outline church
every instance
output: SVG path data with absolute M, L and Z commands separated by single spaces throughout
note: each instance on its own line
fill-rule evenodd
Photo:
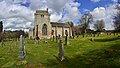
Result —
M 57 22 L 50 22 L 50 13 L 48 12 L 48 8 L 47 10 L 36 10 L 36 12 L 34 14 L 34 28 L 30 28 L 29 31 L 29 39 L 35 39 L 37 37 L 41 39 L 44 38 L 50 39 L 52 36 L 58 36 L 59 35 L 63 37 L 65 36 L 65 31 L 69 32 L 68 33 L 68 36 L 72 36 L 72 32 L 70 27 L 67 23 Z

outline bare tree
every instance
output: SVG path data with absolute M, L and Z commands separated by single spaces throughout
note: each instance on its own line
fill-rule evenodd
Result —
M 103 30 L 105 26 L 104 21 L 102 20 L 97 20 L 95 24 L 94 25 L 94 29 L 99 32 L 102 31 L 103 31 Z
M 117 13 L 114 17 L 114 22 L 113 22 L 115 30 L 120 32 L 120 0 L 118 0 L 118 4 L 116 5 Z
M 90 13 L 86 13 L 88 14 L 84 14 L 81 18 L 80 21 L 80 25 L 82 28 L 82 30 L 83 38 L 85 33 L 86 33 L 86 29 L 89 28 L 89 24 L 93 21 L 93 17 Z

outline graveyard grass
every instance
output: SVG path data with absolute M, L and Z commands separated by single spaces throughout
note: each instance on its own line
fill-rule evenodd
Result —
M 26 52 L 25 60 L 23 61 L 19 61 L 18 58 L 20 44 L 16 45 L 15 41 L 8 41 L 4 42 L 5 44 L 5 46 L 0 46 L 0 68 L 2 67 L 15 68 L 34 68 L 38 67 L 43 68 L 99 68 L 119 68 L 120 66 L 120 38 L 118 36 L 108 35 L 100 35 L 99 37 L 88 37 L 82 38 L 81 36 L 78 38 L 72 39 L 68 39 L 70 40 L 70 44 L 66 46 L 65 44 L 64 48 L 64 52 L 65 58 L 61 63 L 58 59 L 58 51 L 59 44 L 55 42 L 50 41 L 52 40 L 47 40 L 47 42 L 45 45 L 42 40 L 40 43 L 40 45 L 37 44 L 37 41 L 35 45 L 33 40 L 28 40 L 28 43 L 26 45 Z M 92 38 L 96 39 L 94 41 L 90 41 L 91 38 Z M 9 49 L 10 45 L 12 47 L 11 50 Z M 63 42 L 64 44 L 64 41 Z

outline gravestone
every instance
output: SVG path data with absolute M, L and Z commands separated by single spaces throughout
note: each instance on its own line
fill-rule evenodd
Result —
M 6 45 L 4 43 L 2 39 L 1 44 L 2 47 Z
M 115 32 L 114 35 L 115 37 Z
M 34 44 L 36 44 L 36 39 L 34 39 Z
M 83 39 L 84 38 L 84 34 L 82 34 Z
M 52 36 L 52 41 L 54 41 L 54 36 Z
M 108 36 L 108 31 L 107 34 Z
M 95 34 L 93 34 L 93 37 L 95 37 Z
M 58 38 L 59 41 L 61 37 L 61 36 L 59 33 Z
M 20 49 L 18 59 L 20 60 L 24 60 L 25 56 L 24 55 L 24 48 L 23 44 L 22 35 L 20 35 Z
M 111 36 L 111 33 L 110 34 Z
M 40 45 L 40 38 L 38 41 L 38 45 Z
M 91 37 L 90 41 L 94 41 L 93 37 L 92 39 Z
M 47 43 L 46 38 L 44 38 L 44 43 Z
M 64 48 L 62 40 L 60 38 L 59 47 L 59 52 L 58 56 L 60 61 L 63 61 L 64 59 Z
M 65 40 L 65 45 L 68 45 L 69 43 L 69 39 L 67 29 L 65 32 L 66 35 Z
M 74 40 L 75 36 L 73 33 L 73 38 Z
M 58 36 L 56 36 L 56 41 L 58 44 Z

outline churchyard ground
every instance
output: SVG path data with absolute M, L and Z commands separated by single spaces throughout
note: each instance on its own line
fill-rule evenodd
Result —
M 73 39 L 71 38 L 69 39 L 70 44 L 64 46 L 64 54 L 65 58 L 63 61 L 59 61 L 58 58 L 59 44 L 54 41 L 54 42 L 50 40 L 47 40 L 47 43 L 44 43 L 42 39 L 40 42 L 40 44 L 34 42 L 34 40 L 27 40 L 26 45 L 26 53 L 25 58 L 23 61 L 19 61 L 18 58 L 20 47 L 20 43 L 18 42 L 16 46 L 16 41 L 4 41 L 4 44 L 6 45 L 0 45 L 0 68 L 4 67 L 13 68 L 99 68 L 120 68 L 120 37 L 112 35 L 109 35 L 103 34 L 98 37 L 84 37 L 84 38 L 81 36 L 77 38 Z M 93 41 L 90 41 L 91 38 L 93 38 Z M 26 41 L 25 38 L 24 41 Z M 63 42 L 64 44 L 64 41 Z

